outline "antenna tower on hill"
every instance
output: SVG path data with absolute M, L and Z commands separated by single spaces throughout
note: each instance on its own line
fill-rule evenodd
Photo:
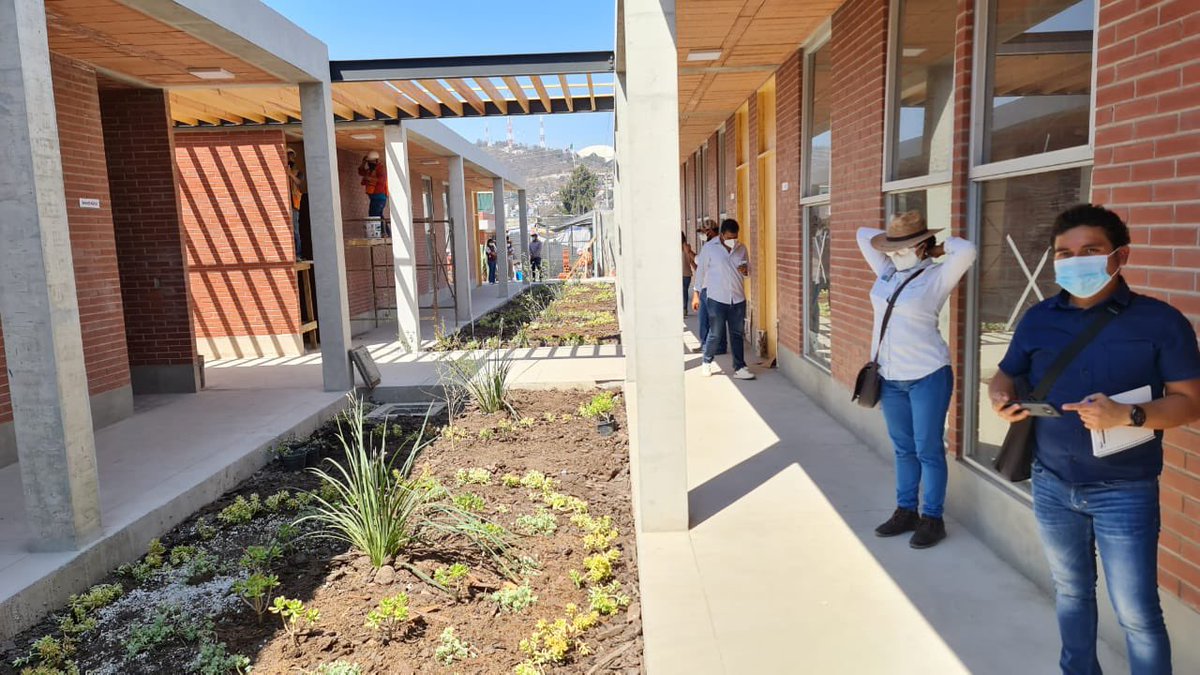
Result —
M 547 146 L 546 141 L 544 123 L 544 116 L 539 116 L 539 133 L 540 147 L 545 150 Z
M 511 117 L 507 120 L 507 145 L 510 150 L 514 144 L 514 138 L 513 123 Z

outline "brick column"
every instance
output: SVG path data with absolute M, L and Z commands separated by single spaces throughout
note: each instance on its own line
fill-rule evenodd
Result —
M 132 384 L 135 393 L 194 393 L 201 387 L 184 245 L 185 235 L 180 212 L 176 182 L 173 136 L 166 93 L 162 90 L 116 89 L 102 92 L 100 98 L 122 295 Z

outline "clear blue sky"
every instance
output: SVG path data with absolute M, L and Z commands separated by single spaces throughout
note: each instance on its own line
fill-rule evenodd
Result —
M 333 0 L 264 0 L 267 4 L 328 45 L 331 60 L 608 50 L 614 49 L 615 0 L 521 0 L 503 3 L 479 0 L 392 0 L 351 3 Z M 612 145 L 612 115 L 607 113 L 544 116 L 547 144 L 552 147 Z M 512 117 L 516 141 L 536 145 L 539 133 L 537 116 Z M 447 120 L 447 124 L 471 141 L 485 138 L 484 120 Z M 507 118 L 488 119 L 492 141 L 505 140 Z

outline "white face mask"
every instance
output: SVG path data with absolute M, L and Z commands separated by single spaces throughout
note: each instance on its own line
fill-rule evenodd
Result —
M 910 247 L 886 253 L 898 271 L 904 271 L 910 269 L 919 263 L 920 259 L 914 247 Z
M 727 239 L 723 240 L 724 245 L 729 249 L 732 250 L 735 248 L 738 242 L 737 238 Z

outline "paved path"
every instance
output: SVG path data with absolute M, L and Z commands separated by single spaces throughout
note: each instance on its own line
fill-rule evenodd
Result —
M 906 538 L 878 539 L 871 530 L 889 516 L 894 504 L 890 466 L 791 385 L 778 371 L 761 372 L 757 382 L 737 382 L 725 376 L 699 377 L 699 356 L 689 356 L 686 376 L 691 524 L 690 533 L 639 535 L 639 552 L 647 666 L 650 675 L 754 674 L 1028 674 L 1057 672 L 1058 641 L 1052 601 L 949 517 L 949 538 L 933 550 L 910 550 Z M 1127 672 L 1127 667 L 1109 648 L 1101 647 L 1106 672 Z

